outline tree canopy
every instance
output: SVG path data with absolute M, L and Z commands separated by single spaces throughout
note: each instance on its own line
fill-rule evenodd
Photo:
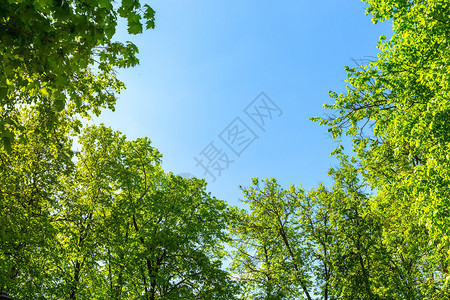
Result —
M 134 66 L 139 62 L 136 56 L 138 49 L 133 43 L 116 41 L 113 39 L 120 18 L 127 20 L 128 32 L 132 34 L 142 33 L 143 28 L 154 28 L 154 11 L 148 4 L 143 5 L 137 0 L 124 0 L 118 5 L 108 0 L 91 0 L 87 1 L 73 0 L 8 0 L 0 2 L 0 66 L 2 70 L 0 74 L 0 134 L 4 147 L 9 151 L 19 128 L 18 111 L 20 107 L 33 107 L 46 116 L 41 130 L 51 130 L 58 119 L 58 114 L 66 114 L 72 117 L 78 115 L 85 117 L 91 113 L 98 115 L 103 107 L 113 109 L 116 101 L 116 95 L 125 85 L 116 77 L 115 68 L 125 68 Z M 75 121 L 74 128 L 78 128 L 80 123 Z
M 420 295 L 412 298 L 444 298 L 449 296 L 448 286 L 450 275 L 448 271 L 450 253 L 449 248 L 449 160 L 449 80 L 450 4 L 446 1 L 371 1 L 366 1 L 374 22 L 392 19 L 394 36 L 389 40 L 382 36 L 377 47 L 381 50 L 377 60 L 355 68 L 347 67 L 348 78 L 347 92 L 342 94 L 331 92 L 334 103 L 324 107 L 335 112 L 334 117 L 320 120 L 338 140 L 344 134 L 353 137 L 353 149 L 359 165 L 359 173 L 374 191 L 371 199 L 373 211 L 384 218 L 383 241 L 395 259 L 399 259 L 411 269 L 416 268 L 413 277 L 404 277 L 403 282 L 413 281 L 420 291 Z M 341 154 L 343 147 L 335 151 Z
M 162 155 L 146 137 L 129 140 L 121 133 L 103 125 L 82 127 L 82 119 L 99 114 L 103 108 L 114 109 L 117 94 L 125 85 L 117 78 L 116 69 L 136 66 L 138 49 L 133 43 L 116 41 L 114 37 L 120 18 L 126 21 L 129 35 L 154 27 L 155 13 L 151 7 L 136 0 L 122 0 L 119 4 L 106 0 L 8 0 L 0 2 L 0 138 L 0 289 L 19 299 L 322 299 L 448 299 L 450 295 L 450 199 L 450 83 L 450 2 L 442 0 L 364 0 L 374 23 L 391 20 L 393 25 L 392 38 L 380 37 L 378 59 L 353 67 L 346 67 L 348 84 L 344 93 L 329 92 L 333 103 L 323 105 L 332 116 L 311 118 L 327 127 L 335 140 L 342 142 L 332 153 L 340 163 L 328 173 L 334 183 L 329 187 L 322 185 L 306 191 L 301 185 L 281 186 L 276 179 L 252 179 L 250 188 L 241 188 L 247 210 L 233 207 L 207 193 L 205 180 L 175 176 L 161 168 Z M 352 137 L 351 151 L 344 149 L 343 136 Z M 77 136 L 81 151 L 73 150 L 73 136 Z
M 250 189 L 244 189 L 249 207 L 249 212 L 243 210 L 241 220 L 234 225 L 235 247 L 233 270 L 242 274 L 245 290 L 244 297 L 251 299 L 257 295 L 265 299 L 312 299 L 317 296 L 323 299 L 446 299 L 450 296 L 449 283 L 449 187 L 449 84 L 450 4 L 446 1 L 425 1 L 367 0 L 367 13 L 372 14 L 374 23 L 391 19 L 393 26 L 392 38 L 381 37 L 378 46 L 380 52 L 376 60 L 354 67 L 346 67 L 348 85 L 345 93 L 329 92 L 334 103 L 324 105 L 331 113 L 331 117 L 313 119 L 328 127 L 334 138 L 341 142 L 344 135 L 352 137 L 352 152 L 346 151 L 341 143 L 332 153 L 340 160 L 339 168 L 330 172 L 336 184 L 331 188 L 320 187 L 308 193 L 293 185 L 286 191 L 272 179 L 262 183 L 255 179 Z
M 224 201 L 216 199 L 205 192 L 205 181 L 197 179 L 185 179 L 163 172 L 160 166 L 161 156 L 146 137 L 128 142 L 123 134 L 102 126 L 88 127 L 80 137 L 80 143 L 83 147 L 76 157 L 76 163 L 71 167 L 56 165 L 48 147 L 40 148 L 30 142 L 26 145 L 15 144 L 11 154 L 22 159 L 7 160 L 8 155 L 3 151 L 2 155 L 5 180 L 1 185 L 2 227 L 1 260 L 0 289 L 6 289 L 15 297 L 70 299 L 125 299 L 130 298 L 159 299 L 231 299 L 236 290 L 235 284 L 221 267 L 223 255 L 223 245 L 227 240 L 224 230 L 234 213 Z

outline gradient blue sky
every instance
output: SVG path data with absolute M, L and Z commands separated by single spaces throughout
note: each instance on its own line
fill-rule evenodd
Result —
M 120 71 L 120 77 L 128 87 L 122 94 L 114 112 L 104 112 L 98 121 L 126 134 L 129 139 L 148 136 L 163 155 L 163 168 L 174 173 L 191 173 L 199 177 L 205 177 L 201 168 L 197 167 L 194 159 L 211 141 L 235 161 L 214 181 L 207 175 L 208 189 L 213 195 L 236 205 L 242 197 L 238 185 L 249 186 L 252 177 L 275 177 L 282 185 L 299 184 L 308 189 L 317 186 L 321 181 L 330 184 L 325 172 L 336 163 L 329 154 L 335 145 L 325 128 L 307 119 L 325 114 L 321 104 L 332 101 L 327 95 L 330 90 L 340 92 L 345 90 L 345 65 L 355 66 L 352 59 L 370 58 L 377 55 L 376 45 L 380 35 L 391 36 L 391 23 L 373 25 L 370 16 L 365 16 L 365 4 L 359 1 L 258 1 L 154 0 L 149 3 L 156 12 L 156 29 L 135 37 L 128 36 L 122 31 L 116 36 L 122 40 L 132 40 L 140 49 L 140 65 L 132 69 Z M 235 117 L 240 117 L 259 137 L 238 157 L 217 137 Z M 242 111 L 260 92 L 264 92 L 283 110 L 283 114 L 268 122 L 264 133 Z

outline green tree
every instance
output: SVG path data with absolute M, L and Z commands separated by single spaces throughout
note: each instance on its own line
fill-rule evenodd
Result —
M 343 155 L 339 169 L 329 171 L 334 180 L 334 185 L 328 189 L 321 185 L 316 189 L 306 193 L 302 188 L 291 185 L 288 190 L 283 189 L 274 179 L 262 181 L 254 178 L 252 187 L 243 190 L 246 196 L 244 203 L 248 204 L 250 211 L 241 210 L 241 215 L 232 226 L 233 242 L 233 251 L 231 268 L 244 287 L 242 298 L 250 299 L 324 299 L 420 299 L 422 295 L 414 282 L 409 280 L 414 272 L 393 255 L 383 241 L 383 217 L 372 212 L 370 197 L 365 191 L 367 184 L 361 182 L 356 168 Z
M 19 107 L 34 107 L 46 116 L 46 122 L 42 124 L 42 130 L 51 130 L 58 119 L 58 114 L 79 115 L 86 117 L 91 113 L 98 115 L 101 109 L 107 107 L 113 110 L 117 94 L 125 85 L 116 77 L 115 68 L 124 68 L 136 65 L 138 61 L 136 56 L 138 49 L 132 42 L 123 43 L 113 40 L 119 18 L 124 18 L 127 22 L 129 34 L 140 34 L 144 28 L 154 28 L 154 10 L 146 4 L 142 6 L 138 0 L 123 0 L 119 5 L 109 0 L 8 0 L 0 2 L 0 69 L 0 136 L 4 146 L 8 151 L 15 137 L 20 121 Z M 81 126 L 78 121 L 72 127 Z
M 57 204 L 56 199 L 58 194 L 62 189 L 60 183 L 60 175 L 71 173 L 74 167 L 71 159 L 70 150 L 72 143 L 62 126 L 54 130 L 52 135 L 48 135 L 45 131 L 41 131 L 40 124 L 42 117 L 37 111 L 24 111 L 18 117 L 19 123 L 23 128 L 18 136 L 18 140 L 8 154 L 3 148 L 0 152 L 0 171 L 1 175 L 0 186 L 0 242 L 0 289 L 7 290 L 12 288 L 13 283 L 20 285 L 24 297 L 35 298 L 42 285 L 48 286 L 53 283 L 46 277 L 47 263 L 44 257 L 50 257 L 57 233 L 54 224 L 54 209 Z M 60 118 L 58 123 L 63 124 L 68 120 Z M 26 139 L 27 143 L 22 142 Z
M 450 5 L 447 1 L 435 0 L 431 1 L 368 0 L 368 13 L 373 14 L 373 22 L 392 20 L 394 33 L 390 41 L 382 37 L 378 46 L 381 52 L 376 60 L 357 69 L 347 67 L 349 86 L 344 94 L 331 93 L 334 103 L 325 107 L 336 112 L 335 118 L 320 120 L 338 140 L 343 134 L 353 137 L 354 150 L 361 166 L 360 173 L 376 192 L 372 199 L 373 211 L 386 219 L 383 228 L 383 238 L 403 276 L 403 283 L 413 283 L 420 291 L 417 297 L 430 298 L 449 298 L 449 285 L 450 275 L 448 270 L 450 254 L 449 189 L 450 180 L 449 147 L 450 137 L 448 133 L 449 124 L 450 74 L 449 70 L 450 14 Z
M 297 299 L 304 296 L 308 299 L 312 299 L 311 288 L 312 283 L 311 273 L 308 267 L 311 262 L 311 249 L 307 245 L 305 236 L 298 226 L 297 221 L 298 202 L 294 200 L 296 192 L 302 195 L 302 190 L 291 187 L 292 196 L 277 184 L 275 179 L 266 180 L 262 183 L 258 178 L 254 178 L 250 189 L 242 189 L 245 195 L 243 202 L 249 206 L 249 210 L 240 210 L 239 216 L 235 218 L 230 230 L 232 238 L 232 257 L 231 270 L 236 274 L 236 278 L 243 286 L 242 299 Z
M 232 299 L 237 289 L 236 283 L 232 281 L 228 273 L 221 268 L 224 244 L 227 240 L 225 229 L 233 213 L 225 202 L 212 197 L 205 190 L 205 182 L 198 179 L 185 179 L 165 173 L 161 168 L 161 156 L 146 137 L 129 142 L 120 132 L 114 132 L 109 128 L 92 126 L 87 128 L 79 140 L 83 148 L 77 155 L 73 166 L 65 172 L 54 172 L 54 184 L 47 188 L 52 191 L 37 203 L 42 205 L 43 217 L 34 215 L 24 216 L 13 223 L 15 215 L 2 215 L 2 234 L 8 238 L 2 239 L 1 276 L 2 288 L 15 297 L 63 299 Z M 25 193 L 19 192 L 17 203 L 6 199 L 3 203 L 7 209 L 22 209 L 18 214 L 36 209 L 30 204 L 19 202 Z M 18 142 L 13 145 L 11 155 L 3 152 L 9 158 L 21 146 Z M 35 150 L 34 145 L 28 143 L 22 148 Z M 16 230 L 17 234 L 10 233 L 10 229 Z M 50 165 L 59 166 L 50 161 Z M 43 146 L 43 153 L 48 148 Z

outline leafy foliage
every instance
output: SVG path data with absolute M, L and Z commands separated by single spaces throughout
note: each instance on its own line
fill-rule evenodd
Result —
M 340 160 L 340 170 L 330 170 L 336 184 L 330 189 L 321 187 L 308 193 L 294 186 L 285 191 L 273 180 L 265 180 L 265 187 L 260 189 L 258 179 L 254 180 L 251 188 L 244 191 L 251 212 L 242 212 L 242 221 L 235 224 L 233 231 L 236 237 L 233 270 L 240 274 L 247 292 L 244 296 L 250 299 L 256 295 L 266 299 L 310 299 L 320 295 L 322 299 L 447 299 L 450 295 L 449 286 L 449 215 L 448 211 L 449 161 L 448 117 L 449 105 L 449 71 L 450 5 L 445 1 L 368 0 L 368 13 L 372 13 L 374 22 L 392 19 L 394 32 L 391 40 L 381 37 L 378 47 L 381 51 L 377 60 L 355 68 L 346 67 L 348 75 L 346 93 L 329 92 L 335 103 L 325 105 L 326 109 L 333 110 L 335 114 L 329 118 L 311 118 L 328 127 L 334 138 L 340 140 L 344 134 L 352 137 L 355 156 L 349 161 L 341 144 L 333 152 Z M 282 291 L 275 295 L 272 291 Z
M 42 115 L 34 111 L 24 111 L 19 116 L 20 125 L 24 128 L 20 133 L 20 137 L 9 154 L 4 151 L 0 151 L 0 172 L 2 176 L 0 183 L 0 253 L 0 289 L 7 290 L 10 285 L 11 281 L 15 281 L 22 291 L 24 297 L 35 298 L 41 285 L 48 286 L 52 284 L 43 274 L 41 270 L 46 266 L 46 261 L 41 257 L 48 257 L 54 245 L 53 241 L 57 234 L 54 225 L 53 208 L 56 204 L 55 200 L 61 188 L 58 174 L 66 174 L 72 172 L 73 164 L 69 155 L 72 144 L 61 127 L 53 131 L 52 136 L 41 131 Z M 60 119 L 60 124 L 64 124 L 66 120 Z M 19 142 L 26 139 L 28 143 Z
M 2 235 L 9 237 L 1 242 L 2 258 L 1 287 L 15 297 L 35 297 L 40 294 L 43 298 L 68 299 L 102 298 L 125 299 L 133 298 L 152 299 L 232 299 L 237 287 L 221 267 L 221 259 L 223 255 L 223 244 L 227 239 L 223 230 L 230 219 L 232 212 L 224 202 L 211 197 L 205 191 L 205 182 L 197 179 L 185 179 L 164 173 L 160 167 L 161 156 L 146 137 L 130 142 L 121 134 L 104 127 L 89 127 L 79 139 L 84 148 L 77 155 L 76 163 L 65 172 L 46 178 L 52 182 L 37 182 L 37 186 L 53 192 L 35 191 L 34 185 L 26 185 L 26 177 L 21 181 L 32 190 L 16 191 L 21 185 L 18 178 L 14 187 L 2 187 L 2 191 L 9 188 L 17 200 L 12 201 L 2 192 L 2 208 L 9 214 L 2 214 Z M 31 144 L 21 147 L 17 142 L 11 151 L 39 151 L 40 160 L 55 167 L 59 165 L 45 159 L 46 149 L 36 149 Z M 13 171 L 10 176 L 14 176 L 19 170 L 24 178 L 27 174 L 9 161 L 2 166 Z M 47 170 L 33 169 L 37 176 L 43 176 Z
M 144 21 L 146 29 L 154 28 L 154 12 L 151 7 L 134 0 L 123 0 L 119 6 L 108 0 L 91 0 L 87 1 L 73 0 L 8 0 L 0 2 L 0 62 L 2 71 L 0 75 L 0 135 L 5 149 L 9 150 L 15 138 L 14 134 L 20 123 L 17 110 L 19 106 L 37 106 L 38 110 L 47 112 L 49 118 L 43 130 L 49 129 L 58 119 L 57 114 L 80 115 L 86 117 L 91 112 L 98 116 L 101 108 L 113 109 L 116 101 L 116 94 L 125 86 L 117 79 L 114 68 L 127 68 L 139 63 L 136 55 L 139 49 L 131 42 L 124 43 L 113 40 L 119 18 L 125 18 L 128 23 L 128 33 L 133 34 L 142 33 Z M 81 123 L 75 123 L 75 128 Z
M 357 68 L 346 67 L 348 85 L 345 94 L 329 93 L 335 102 L 324 106 L 335 113 L 331 118 L 311 118 L 327 126 L 335 139 L 340 140 L 344 134 L 352 137 L 354 157 L 349 158 L 341 145 L 332 152 L 340 161 L 339 168 L 329 170 L 335 184 L 306 191 L 300 186 L 281 187 L 275 179 L 253 179 L 251 188 L 243 189 L 248 210 L 233 208 L 208 194 L 204 180 L 180 178 L 161 169 L 161 155 L 145 137 L 130 141 L 123 135 L 103 126 L 89 126 L 78 139 L 83 150 L 73 153 L 71 136 L 81 133 L 81 118 L 99 114 L 102 108 L 114 109 L 117 93 L 125 87 L 116 76 L 115 69 L 131 67 L 138 63 L 136 45 L 112 40 L 120 17 L 126 20 L 129 34 L 139 34 L 145 29 L 154 28 L 154 10 L 136 0 L 122 0 L 120 4 L 105 0 L 9 0 L 0 2 L 0 103 L 0 172 L 0 288 L 17 298 L 48 299 L 328 299 L 449 299 L 450 227 L 450 186 L 449 84 L 450 4 L 443 0 L 365 0 L 374 22 L 392 20 L 394 32 L 391 39 L 380 37 L 378 59 Z M 228 247 L 232 277 L 222 266 Z
M 373 212 L 385 218 L 383 229 L 383 242 L 393 254 L 397 264 L 407 269 L 402 271 L 403 283 L 412 282 L 419 288 L 418 294 L 412 293 L 410 298 L 444 298 L 449 296 L 448 284 L 450 279 L 448 271 L 450 253 L 449 234 L 449 152 L 448 118 L 449 106 L 449 78 L 450 7 L 447 1 L 426 1 L 368 0 L 368 13 L 373 14 L 374 23 L 392 18 L 394 33 L 390 41 L 382 37 L 378 46 L 381 51 L 377 60 L 358 68 L 347 68 L 349 85 L 345 94 L 330 93 L 335 103 L 324 106 L 337 112 L 334 118 L 320 120 L 338 140 L 344 134 L 353 136 L 353 144 L 362 177 L 377 192 L 371 199 Z M 343 150 L 337 149 L 336 154 Z
M 291 185 L 288 190 L 282 189 L 274 179 L 262 181 L 254 179 L 251 188 L 244 191 L 250 212 L 242 211 L 242 218 L 234 224 L 232 231 L 235 237 L 232 269 L 238 274 L 245 287 L 244 299 L 253 299 L 257 296 L 267 299 L 315 299 L 319 296 L 323 299 L 397 299 L 401 296 L 395 289 L 398 277 L 389 267 L 389 254 L 381 239 L 381 219 L 370 213 L 367 195 L 363 192 L 364 186 L 359 181 L 354 168 L 345 161 L 342 168 L 331 172 L 336 184 L 330 189 L 321 186 L 307 193 L 302 188 Z M 259 184 L 265 184 L 262 189 Z

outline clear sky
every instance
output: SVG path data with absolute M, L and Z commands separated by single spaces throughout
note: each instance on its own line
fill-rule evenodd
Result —
M 238 186 L 249 186 L 252 177 L 275 177 L 282 185 L 299 184 L 308 189 L 315 187 L 322 181 L 329 185 L 326 171 L 336 163 L 329 154 L 335 145 L 325 128 L 307 119 L 312 116 L 324 116 L 322 104 L 332 100 L 327 96 L 330 90 L 340 92 L 345 90 L 345 65 L 356 66 L 352 59 L 366 59 L 377 55 L 376 45 L 380 35 L 391 36 L 391 23 L 373 25 L 370 16 L 365 16 L 365 4 L 357 0 L 290 1 L 258 1 L 154 0 L 149 3 L 156 12 L 156 28 L 135 37 L 130 37 L 120 31 L 117 36 L 120 40 L 132 40 L 140 49 L 140 65 L 132 69 L 120 71 L 120 77 L 128 87 L 121 95 L 115 112 L 104 112 L 98 121 L 126 134 L 129 139 L 148 136 L 163 155 L 163 168 L 176 174 L 189 173 L 207 180 L 209 191 L 215 196 L 237 206 L 242 195 Z M 207 174 L 194 158 L 206 166 L 211 158 Z M 262 91 L 266 95 L 258 98 Z

